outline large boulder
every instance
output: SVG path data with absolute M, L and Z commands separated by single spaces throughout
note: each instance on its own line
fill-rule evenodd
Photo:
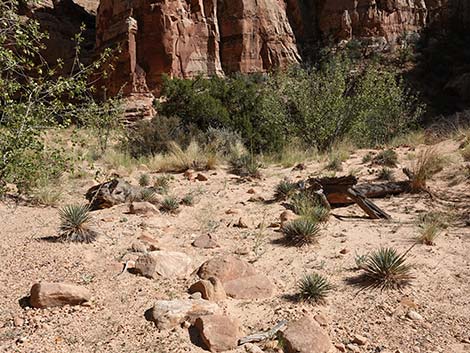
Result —
M 132 204 L 129 209 L 129 213 L 143 213 L 147 214 L 152 213 L 157 213 L 158 211 L 153 205 L 147 202 L 141 202 L 145 200 L 145 191 L 151 191 L 154 189 L 132 185 L 123 179 L 116 178 L 109 181 L 93 186 L 86 192 L 85 197 L 90 203 L 91 210 L 109 208 L 116 205 L 128 202 Z M 154 196 L 156 202 L 161 201 L 156 193 Z
M 284 331 L 281 333 L 282 339 L 285 344 L 284 348 L 286 353 L 328 353 L 333 347 L 330 339 L 320 326 L 311 315 L 305 315 L 305 316 L 295 321 L 290 322 Z
M 212 277 L 218 278 L 222 283 L 225 291 L 228 296 L 238 299 L 261 299 L 270 297 L 273 293 L 273 285 L 269 278 L 263 274 L 259 274 L 252 265 L 236 257 L 231 255 L 224 257 L 216 257 L 202 264 L 198 271 L 198 275 L 203 279 L 208 279 Z
M 190 257 L 184 253 L 179 252 L 165 251 L 156 250 L 158 251 L 152 251 L 139 257 L 136 261 L 135 266 L 135 271 L 145 277 L 150 278 L 156 278 L 160 276 L 168 278 L 184 278 L 188 275 L 192 268 L 191 267 L 192 261 Z
M 203 342 L 207 349 L 208 349 L 212 352 L 223 352 L 237 347 L 237 342 L 241 335 L 238 323 L 226 316 L 220 315 L 211 315 L 197 318 L 194 325 L 198 331 Z
M 89 301 L 91 297 L 89 290 L 83 287 L 71 284 L 59 283 L 40 282 L 33 285 L 30 292 L 30 303 L 33 307 L 38 308 L 54 307 L 68 305 L 80 305 Z
M 189 299 L 185 300 L 161 300 L 157 301 L 150 311 L 150 315 L 149 319 L 154 322 L 158 329 L 171 329 L 181 324 L 185 321 L 192 323 L 199 317 L 207 315 L 220 314 L 221 310 L 217 304 L 201 299 Z

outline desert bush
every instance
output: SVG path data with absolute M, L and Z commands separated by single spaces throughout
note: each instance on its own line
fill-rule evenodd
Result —
M 76 48 L 73 70 L 70 74 L 64 75 L 59 74 L 65 67 L 61 60 L 55 65 L 47 62 L 41 56 L 48 35 L 42 32 L 38 22 L 30 19 L 26 21 L 18 12 L 19 2 L 12 0 L 0 2 L 0 156 L 0 190 L 7 183 L 15 183 L 19 192 L 27 192 L 36 186 L 39 180 L 57 178 L 68 164 L 60 149 L 49 148 L 44 142 L 44 132 L 47 128 L 67 126 L 72 121 L 79 121 L 81 116 L 94 110 L 94 102 L 91 96 L 91 87 L 87 82 L 89 76 L 109 58 L 111 51 L 106 51 L 96 62 L 89 66 L 85 66 L 78 60 L 81 40 L 81 32 L 75 36 Z
M 410 283 L 413 278 L 410 272 L 411 272 L 412 266 L 406 263 L 406 256 L 408 252 L 402 254 L 398 254 L 397 250 L 392 248 L 380 248 L 379 250 L 375 251 L 368 255 L 367 259 L 361 267 L 364 272 L 365 283 L 366 288 L 394 289 L 398 289 Z
M 160 206 L 160 210 L 165 213 L 177 213 L 179 208 L 179 202 L 177 198 L 172 196 L 168 196 L 162 201 Z
M 290 201 L 290 205 L 292 209 L 296 214 L 301 216 L 302 218 L 309 219 L 315 222 L 324 222 L 328 220 L 330 214 L 330 210 L 325 207 L 320 201 L 318 195 L 305 191 L 301 191 L 291 197 Z
M 373 159 L 373 163 L 383 166 L 392 167 L 396 167 L 398 162 L 398 157 L 397 153 L 393 150 L 389 149 L 379 152 Z
M 275 192 L 274 196 L 276 200 L 280 201 L 282 200 L 286 200 L 290 197 L 295 193 L 297 189 L 297 185 L 294 183 L 286 180 L 282 180 L 276 185 Z
M 261 165 L 256 156 L 249 154 L 244 154 L 240 156 L 235 156 L 231 158 L 229 162 L 231 168 L 231 172 L 237 175 L 244 177 L 249 177 L 260 178 L 261 174 L 260 169 Z
M 298 283 L 299 295 L 299 299 L 312 303 L 320 303 L 324 302 L 327 296 L 331 291 L 334 287 L 330 284 L 326 277 L 316 273 L 306 274 Z
M 286 243 L 291 245 L 298 246 L 303 246 L 309 244 L 316 243 L 320 233 L 320 228 L 317 222 L 311 219 L 307 218 L 299 218 L 289 222 L 284 226 L 282 230 Z
M 375 155 L 373 152 L 368 152 L 367 154 L 363 156 L 362 161 L 363 164 L 368 163 L 372 161 Z
M 326 169 L 332 171 L 341 171 L 343 170 L 342 161 L 337 155 L 334 155 L 330 156 L 329 160 L 326 166 Z
M 78 242 L 91 243 L 96 239 L 97 233 L 89 227 L 91 219 L 89 205 L 69 205 L 60 209 L 59 213 L 61 222 L 59 231 L 60 239 L 69 242 Z

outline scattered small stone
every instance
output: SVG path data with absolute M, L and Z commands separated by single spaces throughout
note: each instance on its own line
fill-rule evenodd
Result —
M 420 314 L 415 311 L 411 310 L 407 312 L 407 317 L 414 321 L 423 321 L 424 319 Z
M 352 341 L 354 343 L 361 346 L 367 344 L 368 340 L 367 338 L 361 335 L 355 335 Z
M 23 326 L 25 321 L 23 320 L 25 319 L 16 316 L 13 318 L 13 322 L 15 327 L 19 327 Z
M 306 165 L 304 163 L 300 163 L 298 164 L 291 169 L 294 171 L 301 171 L 306 169 Z
M 225 211 L 225 213 L 229 215 L 230 214 L 238 214 L 240 211 L 237 209 L 233 209 L 231 208 Z
M 190 298 L 193 299 L 197 300 L 198 299 L 202 299 L 202 294 L 199 292 L 195 292 L 191 294 Z
M 134 241 L 131 245 L 130 250 L 134 252 L 142 253 L 146 253 L 147 252 L 147 248 L 142 242 L 138 241 Z
M 234 224 L 234 227 L 243 228 L 248 228 L 248 226 L 242 218 L 243 217 L 240 217 L 238 223 Z
M 246 192 L 249 194 L 256 194 L 256 191 L 252 188 L 251 188 Z
M 71 284 L 59 283 L 39 282 L 32 286 L 30 294 L 30 303 L 33 307 L 38 308 L 54 307 L 68 305 L 80 305 L 89 301 L 91 297 L 89 290 L 83 287 Z
M 200 248 L 211 249 L 219 247 L 219 245 L 215 236 L 210 234 L 202 234 L 197 238 L 193 241 L 192 245 L 195 247 Z
M 347 345 L 346 348 L 351 351 L 354 352 L 360 352 L 360 348 L 354 344 L 351 343 Z
M 344 254 L 343 255 L 348 253 L 349 251 L 349 250 L 345 248 L 341 250 L 340 253 L 340 254 Z
M 264 202 L 265 200 L 265 198 L 261 196 L 253 196 L 248 199 L 249 202 Z
M 316 321 L 322 326 L 326 326 L 328 325 L 328 321 L 327 317 L 320 313 L 321 314 L 316 314 L 314 317 L 315 321 Z
M 157 207 L 153 204 L 149 202 L 145 201 L 140 201 L 142 202 L 131 202 L 128 206 L 128 211 L 130 214 L 145 215 L 152 215 L 159 214 L 160 212 Z M 154 195 L 155 199 L 155 202 L 158 202 L 162 200 L 156 199 L 159 197 L 156 195 Z
M 237 347 L 238 340 L 241 335 L 238 323 L 226 316 L 220 315 L 210 315 L 197 318 L 194 325 L 197 330 L 198 330 L 202 340 L 208 349 L 212 352 L 223 352 Z
M 189 169 L 187 170 L 183 173 L 183 176 L 188 180 L 192 180 L 193 178 L 194 171 L 190 169 Z
M 263 350 L 256 345 L 251 343 L 247 343 L 242 346 L 244 347 L 246 352 L 249 353 L 263 353 Z
M 206 176 L 200 173 L 198 173 L 196 177 L 196 180 L 201 181 L 206 181 L 209 179 Z
M 344 344 L 340 343 L 335 343 L 334 345 L 337 350 L 341 352 L 345 352 L 346 350 L 346 346 Z

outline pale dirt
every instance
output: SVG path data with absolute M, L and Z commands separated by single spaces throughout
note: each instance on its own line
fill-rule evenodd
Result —
M 306 313 L 321 313 L 328 318 L 327 331 L 334 343 L 349 343 L 356 333 L 368 337 L 368 344 L 360 347 L 360 352 L 454 352 L 454 345 L 470 341 L 470 228 L 461 220 L 443 232 L 434 246 L 416 245 L 411 252 L 408 260 L 413 263 L 415 279 L 412 285 L 401 291 L 384 292 L 369 290 L 360 292 L 345 281 L 359 273 L 355 268 L 355 254 L 364 254 L 382 246 L 392 246 L 401 251 L 409 249 L 418 230 L 415 221 L 419 213 L 435 210 L 451 210 L 462 216 L 470 207 L 470 184 L 466 181 L 449 188 L 447 179 L 453 175 L 463 163 L 457 153 L 458 142 L 446 141 L 438 146 L 442 154 L 451 156 L 452 162 L 428 184 L 437 197 L 433 200 L 425 194 L 409 195 L 377 200 L 377 204 L 392 215 L 393 221 L 373 221 L 366 218 L 357 206 L 333 210 L 333 214 L 348 216 L 342 219 L 332 217 L 325 227 L 318 244 L 301 248 L 284 246 L 275 242 L 282 236 L 276 228 L 256 229 L 257 224 L 276 222 L 284 208 L 280 203 L 249 202 L 250 197 L 261 196 L 268 200 L 272 198 L 275 185 L 285 176 L 295 180 L 321 174 L 324 163 L 307 163 L 307 170 L 299 172 L 289 168 L 271 167 L 262 170 L 263 179 L 258 181 L 243 181 L 222 168 L 214 172 L 205 172 L 208 182 L 186 181 L 181 174 L 175 174 L 171 186 L 171 193 L 180 197 L 191 190 L 199 192 L 198 201 L 193 207 L 182 206 L 179 214 L 146 216 L 125 214 L 122 206 L 93 212 L 94 226 L 101 234 L 94 244 L 68 244 L 48 242 L 40 238 L 56 235 L 59 223 L 58 209 L 0 203 L 0 352 L 205 352 L 191 343 L 187 329 L 181 328 L 159 332 L 152 323 L 145 320 L 144 313 L 158 299 L 188 298 L 187 289 L 196 279 L 195 275 L 184 280 L 166 279 L 151 280 L 127 272 L 116 278 L 126 260 L 138 257 L 128 249 L 143 231 L 157 238 L 162 248 L 186 252 L 193 260 L 195 269 L 204 261 L 218 255 L 233 254 L 247 248 L 249 254 L 239 255 L 273 280 L 276 295 L 266 300 L 226 300 L 222 305 L 227 314 L 240 320 L 245 335 L 269 328 L 282 319 L 291 320 Z M 94 294 L 91 306 L 41 310 L 22 308 L 18 301 L 28 295 L 32 285 L 39 280 L 68 282 L 86 286 Z M 329 277 L 336 288 L 330 295 L 325 305 L 312 305 L 289 300 L 288 296 L 296 293 L 296 284 L 303 274 L 316 271 Z M 371 167 L 360 162 L 367 151 L 361 150 L 352 155 L 345 165 L 345 172 L 357 169 L 361 181 L 376 179 L 369 171 Z M 192 240 L 203 232 L 210 232 L 218 237 L 220 248 L 209 250 L 194 249 L 191 245 Z M 74 190 L 68 197 L 75 203 L 84 201 L 83 194 L 93 181 L 75 181 Z M 401 166 L 409 164 L 410 148 L 398 148 Z M 410 307 L 424 317 L 424 321 L 412 321 L 405 316 Z M 241 216 L 250 227 L 243 229 L 233 227 Z M 14 318 L 24 320 L 23 326 L 15 327 Z M 227 209 L 237 209 L 239 214 L 226 214 Z M 140 172 L 135 172 L 130 180 L 135 182 Z M 275 352 L 261 344 L 265 352 Z M 246 192 L 252 188 L 256 191 L 255 195 Z M 345 255 L 339 254 L 342 249 L 349 250 Z M 232 352 L 245 352 L 241 348 Z

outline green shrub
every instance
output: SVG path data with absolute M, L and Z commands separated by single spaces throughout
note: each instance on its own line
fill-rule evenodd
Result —
M 229 162 L 230 162 L 231 170 L 234 174 L 244 177 L 249 177 L 260 178 L 261 174 L 259 170 L 261 166 L 260 162 L 258 160 L 255 156 L 248 154 L 244 154 L 244 155 L 237 157 L 232 158 Z
M 174 178 L 170 175 L 161 175 L 159 176 L 154 178 L 154 186 L 155 190 L 161 194 L 165 194 L 168 193 L 170 181 Z
M 291 197 L 290 204 L 291 207 L 294 212 L 295 213 L 305 219 L 309 219 L 315 222 L 326 222 L 329 218 L 330 212 L 320 201 L 318 195 L 310 193 L 306 191 L 302 191 Z
M 145 187 L 149 185 L 150 183 L 150 176 L 146 173 L 144 173 L 140 175 L 139 180 L 139 185 L 143 187 Z
M 299 293 L 299 298 L 305 301 L 312 303 L 320 303 L 324 301 L 329 293 L 334 287 L 330 284 L 326 277 L 323 276 L 316 273 L 312 273 L 304 276 L 298 283 Z

